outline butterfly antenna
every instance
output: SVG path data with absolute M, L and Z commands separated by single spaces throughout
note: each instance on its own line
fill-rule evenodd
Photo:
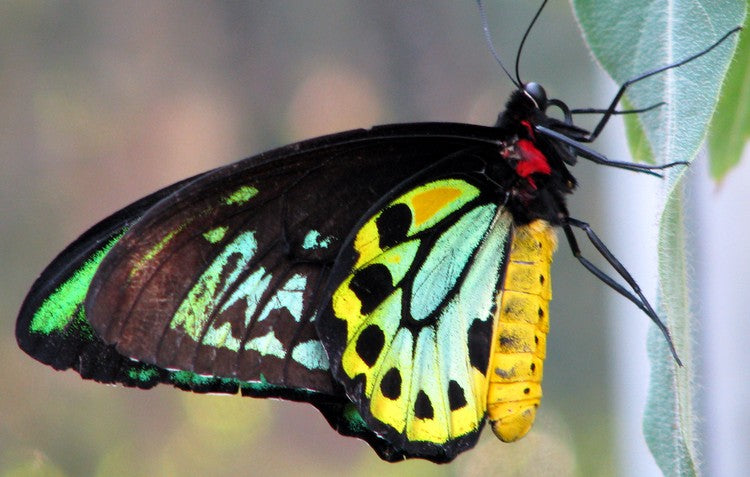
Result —
M 496 50 L 493 43 L 488 24 L 487 14 L 482 0 L 477 0 L 477 4 L 479 9 L 481 20 L 486 42 L 493 57 L 511 81 L 517 88 L 521 88 L 520 80 L 518 83 L 506 68 L 503 63 Z
M 518 49 L 515 62 L 515 70 L 516 78 L 519 84 L 523 84 L 520 78 L 519 69 L 519 65 L 521 53 L 526 40 L 532 28 L 539 17 L 542 11 L 547 4 L 548 0 L 544 0 L 526 30 L 524 34 Z

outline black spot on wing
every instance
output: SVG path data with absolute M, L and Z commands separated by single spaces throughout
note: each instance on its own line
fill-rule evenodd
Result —
M 365 363 L 370 367 L 374 365 L 378 358 L 384 346 L 385 338 L 383 331 L 376 325 L 370 325 L 358 336 L 356 344 L 356 352 Z
M 394 367 L 387 371 L 382 380 L 380 385 L 382 394 L 388 399 L 395 400 L 399 398 L 401 394 L 402 378 L 399 370 Z
M 486 374 L 489 358 L 489 354 L 491 346 L 490 342 L 492 332 L 491 328 L 492 324 L 491 320 L 485 320 L 475 319 L 470 326 L 468 333 L 468 341 L 470 364 L 483 374 Z
M 434 418 L 434 411 L 430 400 L 426 393 L 421 389 L 417 395 L 417 398 L 414 405 L 414 411 L 415 417 L 422 419 L 430 419 Z
M 349 287 L 361 302 L 361 314 L 369 314 L 391 294 L 394 289 L 390 272 L 386 266 L 381 264 L 373 264 L 360 270 L 355 273 L 350 282 Z
M 404 241 L 412 221 L 412 212 L 406 204 L 400 203 L 391 206 L 384 210 L 376 220 L 376 224 L 380 238 L 379 243 L 380 248 L 383 249 L 396 245 Z
M 467 404 L 464 391 L 462 387 L 454 380 L 449 381 L 448 394 L 450 410 L 453 411 L 462 408 Z

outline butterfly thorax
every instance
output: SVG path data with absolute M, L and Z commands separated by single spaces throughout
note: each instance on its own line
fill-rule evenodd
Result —
M 573 192 L 577 182 L 568 170 L 565 163 L 574 164 L 575 158 L 568 149 L 553 143 L 535 132 L 535 126 L 540 125 L 554 129 L 563 123 L 546 115 L 534 99 L 523 90 L 519 89 L 512 94 L 507 103 L 505 111 L 499 116 L 496 126 L 503 132 L 503 138 L 500 143 L 500 156 L 503 162 L 502 167 L 506 171 L 508 165 L 516 173 L 506 192 L 507 205 L 517 225 L 525 225 L 537 219 L 544 220 L 554 225 L 560 225 L 568 215 L 565 196 Z

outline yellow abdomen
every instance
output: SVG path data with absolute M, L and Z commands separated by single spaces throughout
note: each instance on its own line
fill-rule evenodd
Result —
M 487 413 L 495 434 L 501 441 L 512 442 L 522 437 L 531 429 L 542 394 L 541 385 L 543 371 L 543 363 L 546 353 L 546 338 L 549 328 L 548 314 L 551 296 L 550 271 L 552 256 L 556 246 L 556 237 L 553 229 L 547 221 L 538 220 L 527 225 L 515 228 L 503 286 L 497 297 L 496 327 L 488 372 L 489 383 L 487 401 Z

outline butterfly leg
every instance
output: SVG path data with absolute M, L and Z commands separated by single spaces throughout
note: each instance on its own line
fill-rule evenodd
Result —
M 588 223 L 568 217 L 566 223 L 562 226 L 573 254 L 583 266 L 603 282 L 632 302 L 648 315 L 664 335 L 675 361 L 682 367 L 681 361 L 678 356 L 671 337 L 666 326 L 661 320 L 643 294 L 639 286 L 627 270 L 595 233 Z M 629 291 L 584 257 L 581 252 L 571 227 L 575 227 L 584 231 L 591 243 L 601 255 L 627 283 L 635 294 Z
M 612 115 L 638 114 L 651 111 L 660 107 L 667 104 L 663 101 L 644 108 L 625 110 L 616 110 L 611 112 Z M 570 110 L 570 114 L 604 114 L 608 111 L 607 109 L 591 108 L 579 108 Z
M 620 87 L 610 104 L 603 112 L 603 116 L 593 131 L 588 137 L 581 139 L 581 142 L 593 142 L 601 132 L 611 117 L 615 112 L 616 107 L 629 86 L 650 77 L 670 69 L 676 68 L 694 60 L 708 53 L 722 43 L 732 35 L 739 31 L 742 27 L 735 27 L 724 35 L 717 41 L 703 50 L 680 61 L 667 65 L 653 69 L 625 81 Z
M 660 177 L 661 175 L 653 171 L 658 170 L 662 170 L 679 165 L 689 165 L 689 163 L 684 161 L 678 161 L 660 165 L 655 165 L 643 164 L 612 160 L 575 140 L 568 137 L 563 134 L 543 126 L 537 125 L 533 128 L 541 134 L 561 142 L 572 148 L 576 155 L 589 160 L 597 164 L 644 173 Z

